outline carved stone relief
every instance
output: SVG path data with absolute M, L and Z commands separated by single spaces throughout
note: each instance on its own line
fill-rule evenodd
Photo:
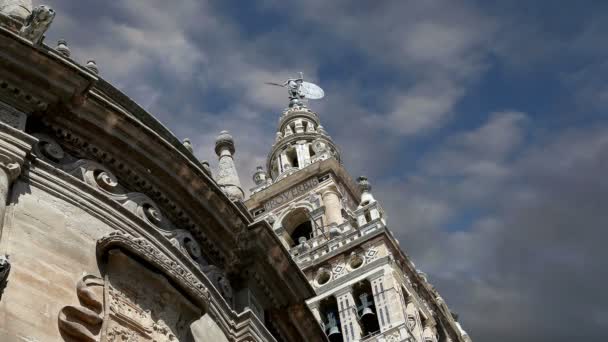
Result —
M 189 231 L 175 227 L 163 214 L 155 202 L 143 193 L 131 192 L 120 184 L 116 176 L 105 166 L 94 161 L 83 159 L 78 159 L 66 153 L 61 146 L 45 134 L 34 134 L 40 141 L 34 148 L 35 154 L 55 164 L 66 172 L 81 180 L 90 186 L 100 191 L 113 200 L 119 203 L 125 208 L 158 230 L 183 252 L 199 264 L 204 265 L 209 264 L 203 256 L 203 252 L 196 240 Z
M 152 271 L 134 259 L 119 251 L 113 250 L 109 252 L 106 280 L 107 306 L 105 336 L 108 341 L 192 341 L 189 325 L 201 315 L 201 311 L 178 291 L 174 287 L 164 276 Z
M 42 5 L 34 8 L 31 13 L 27 18 L 23 27 L 21 28 L 20 35 L 27 39 L 31 41 L 36 45 L 40 45 L 44 39 L 44 35 L 48 29 L 52 22 L 55 16 L 54 10 L 46 6 Z
M 85 155 L 100 161 L 100 163 L 87 159 L 76 158 L 64 151 L 55 139 L 45 134 L 34 134 L 40 141 L 35 148 L 35 154 L 40 157 L 55 164 L 56 166 L 69 172 L 74 171 L 73 175 L 84 181 L 84 175 L 78 173 L 74 166 L 79 160 L 83 163 L 88 162 L 103 166 L 102 170 L 106 171 L 106 175 L 96 173 L 96 177 L 102 176 L 97 186 L 93 183 L 94 187 L 104 189 L 105 186 L 109 186 L 112 199 L 125 202 L 125 198 L 115 197 L 119 194 L 141 194 L 146 197 L 131 198 L 132 201 L 145 199 L 144 203 L 138 202 L 142 208 L 138 211 L 138 215 L 145 214 L 144 219 L 158 228 L 166 231 L 173 230 L 177 227 L 190 231 L 201 245 L 204 256 L 211 258 L 215 264 L 224 264 L 227 256 L 208 238 L 203 230 L 178 205 L 152 184 L 142 175 L 131 169 L 124 161 L 81 137 L 75 132 L 51 125 L 43 121 L 42 124 L 46 126 L 49 132 L 53 132 L 58 140 Z M 231 207 L 225 205 L 224 201 L 213 191 L 206 191 L 201 194 L 204 200 L 220 208 L 215 209 L 226 217 L 232 218 L 231 223 L 238 226 L 244 225 Z M 62 151 L 57 155 L 49 152 L 49 147 L 41 148 L 49 144 Z M 140 192 L 134 192 L 130 189 L 123 187 L 121 183 L 137 188 Z M 131 209 L 138 207 L 138 204 L 130 203 L 126 205 Z M 158 214 L 161 214 L 161 224 L 155 224 L 158 220 Z M 119 183 L 113 191 L 112 189 L 115 185 L 114 181 Z
M 102 279 L 96 276 L 85 274 L 78 282 L 76 288 L 77 295 L 81 305 L 79 306 L 66 306 L 60 311 L 58 319 L 59 329 L 64 339 L 69 336 L 70 340 L 91 342 L 96 341 L 100 341 L 100 330 L 102 326 L 103 318 L 103 290 L 104 283 Z

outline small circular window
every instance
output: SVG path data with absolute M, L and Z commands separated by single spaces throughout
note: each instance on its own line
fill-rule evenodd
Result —
M 353 254 L 350 258 L 349 263 L 350 268 L 354 270 L 355 269 L 357 269 L 363 265 L 364 261 L 363 257 L 357 254 Z
M 326 269 L 322 268 L 318 271 L 316 278 L 316 281 L 318 285 L 322 285 L 326 284 L 330 281 L 331 277 L 331 273 Z

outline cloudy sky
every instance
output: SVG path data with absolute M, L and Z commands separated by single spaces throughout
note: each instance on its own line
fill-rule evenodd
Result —
M 284 90 L 263 85 L 264 81 L 281 81 L 300 72 L 325 89 L 327 98 L 310 104 L 341 148 L 344 162 L 354 176 L 367 174 L 388 214 L 389 225 L 420 269 L 425 270 L 475 341 L 605 341 L 608 334 L 608 297 L 604 292 L 604 281 L 608 281 L 608 182 L 605 176 L 608 165 L 608 10 L 606 1 L 506 1 L 498 2 L 454 0 L 341 1 L 337 0 L 277 1 L 128 0 L 100 1 L 46 0 L 58 13 L 45 43 L 52 45 L 59 38 L 66 38 L 77 61 L 96 60 L 101 74 L 169 127 L 180 138 L 190 137 L 199 158 L 216 162 L 212 146 L 216 133 L 228 128 L 236 138 L 238 166 L 243 183 L 249 188 L 255 165 L 262 165 L 273 140 L 278 118 L 287 101 Z

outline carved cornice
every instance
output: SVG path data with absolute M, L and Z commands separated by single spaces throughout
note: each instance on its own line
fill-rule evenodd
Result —
M 86 93 L 97 80 L 97 77 L 85 68 L 62 56 L 57 52 L 45 46 L 33 46 L 32 42 L 22 37 L 16 32 L 0 27 L 0 72 L 2 76 L 0 83 L 0 95 L 20 110 L 28 114 L 58 103 L 75 104 L 82 101 Z
M 102 160 L 105 165 L 91 160 L 79 159 L 64 150 L 62 146 L 46 134 L 37 134 L 40 140 L 34 150 L 35 154 L 96 189 L 108 197 L 120 203 L 153 227 L 168 232 L 178 227 L 190 231 L 202 246 L 206 256 L 216 263 L 222 265 L 230 259 L 207 234 L 207 232 L 194 223 L 175 202 L 168 199 L 165 195 L 150 184 L 144 177 L 133 171 L 127 165 L 93 144 L 88 144 L 77 135 L 62 129 L 58 134 L 65 139 L 71 138 L 71 142 L 77 143 L 83 147 L 84 151 Z M 235 215 L 228 212 L 229 208 L 225 204 L 219 212 L 229 215 Z M 120 172 L 120 177 L 116 176 L 107 165 Z M 126 188 L 126 186 L 139 188 L 140 192 L 136 192 Z M 212 223 L 205 221 L 205 225 Z M 212 201 L 214 197 L 209 197 Z

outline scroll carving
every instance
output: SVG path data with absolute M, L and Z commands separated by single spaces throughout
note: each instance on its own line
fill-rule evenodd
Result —
M 92 288 L 99 287 L 103 288 L 105 282 L 101 278 L 91 275 L 84 275 L 77 283 L 76 290 L 81 306 L 66 306 L 60 311 L 58 319 L 59 329 L 64 336 L 68 336 L 77 341 L 95 342 L 100 340 L 100 331 L 103 320 L 103 300 Z

